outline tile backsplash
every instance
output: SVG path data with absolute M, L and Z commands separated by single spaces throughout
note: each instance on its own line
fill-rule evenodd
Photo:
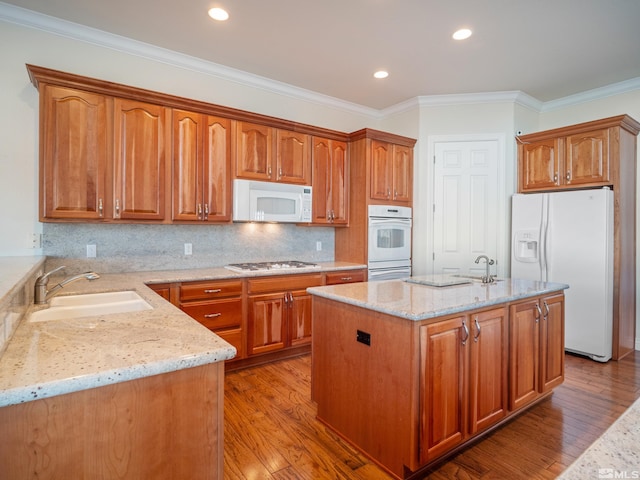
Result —
M 290 224 L 269 224 L 247 223 L 216 225 L 155 225 L 133 224 L 86 224 L 44 223 L 43 228 L 43 253 L 48 257 L 47 264 L 48 269 L 64 264 L 69 267 L 68 271 L 96 270 L 102 273 L 115 273 L 133 271 L 168 270 L 213 267 L 248 261 L 297 260 L 321 262 L 334 260 L 334 227 L 303 227 Z M 87 245 L 95 245 L 96 258 L 87 258 Z M 185 244 L 191 244 L 192 255 L 185 255 Z M 322 250 L 316 250 L 319 242 Z

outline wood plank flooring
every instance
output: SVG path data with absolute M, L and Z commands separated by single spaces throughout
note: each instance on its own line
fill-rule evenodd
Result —
M 326 428 L 315 419 L 316 408 L 310 397 L 311 357 L 308 355 L 227 374 L 225 392 L 225 437 L 224 458 L 225 480 L 258 480 L 347 479 L 388 480 L 390 476 Z M 552 479 L 562 472 L 640 396 L 640 353 L 636 352 L 621 361 L 602 364 L 580 357 L 566 354 L 565 384 L 555 389 L 552 396 L 430 472 L 428 479 Z

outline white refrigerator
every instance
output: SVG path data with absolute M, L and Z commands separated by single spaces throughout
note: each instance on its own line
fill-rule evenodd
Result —
M 612 356 L 613 290 L 613 192 L 607 188 L 536 194 L 515 194 L 512 198 L 512 238 L 511 277 L 569 284 L 569 289 L 565 290 L 565 350 L 585 355 L 597 361 L 607 362 Z

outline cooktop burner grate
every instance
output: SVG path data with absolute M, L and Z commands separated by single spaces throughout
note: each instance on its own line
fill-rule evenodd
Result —
M 251 262 L 232 264 L 225 266 L 227 269 L 240 272 L 253 271 L 280 270 L 284 270 L 308 268 L 319 268 L 318 264 L 293 260 L 288 261 L 262 262 Z

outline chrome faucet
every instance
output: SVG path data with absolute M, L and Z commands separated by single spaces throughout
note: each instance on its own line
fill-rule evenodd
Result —
M 485 255 L 480 255 L 475 259 L 475 263 L 478 265 L 481 259 L 485 259 L 486 267 L 486 272 L 484 276 L 482 278 L 482 283 L 493 283 L 495 279 L 494 278 L 490 273 L 490 265 L 492 265 L 496 262 L 494 260 Z
M 94 280 L 101 277 L 96 272 L 87 272 L 70 277 L 67 278 L 58 284 L 54 286 L 51 290 L 47 290 L 47 286 L 49 281 L 49 276 L 58 271 L 63 270 L 66 266 L 61 266 L 37 278 L 35 283 L 34 300 L 34 304 L 44 304 L 61 289 L 66 285 L 81 279 Z

